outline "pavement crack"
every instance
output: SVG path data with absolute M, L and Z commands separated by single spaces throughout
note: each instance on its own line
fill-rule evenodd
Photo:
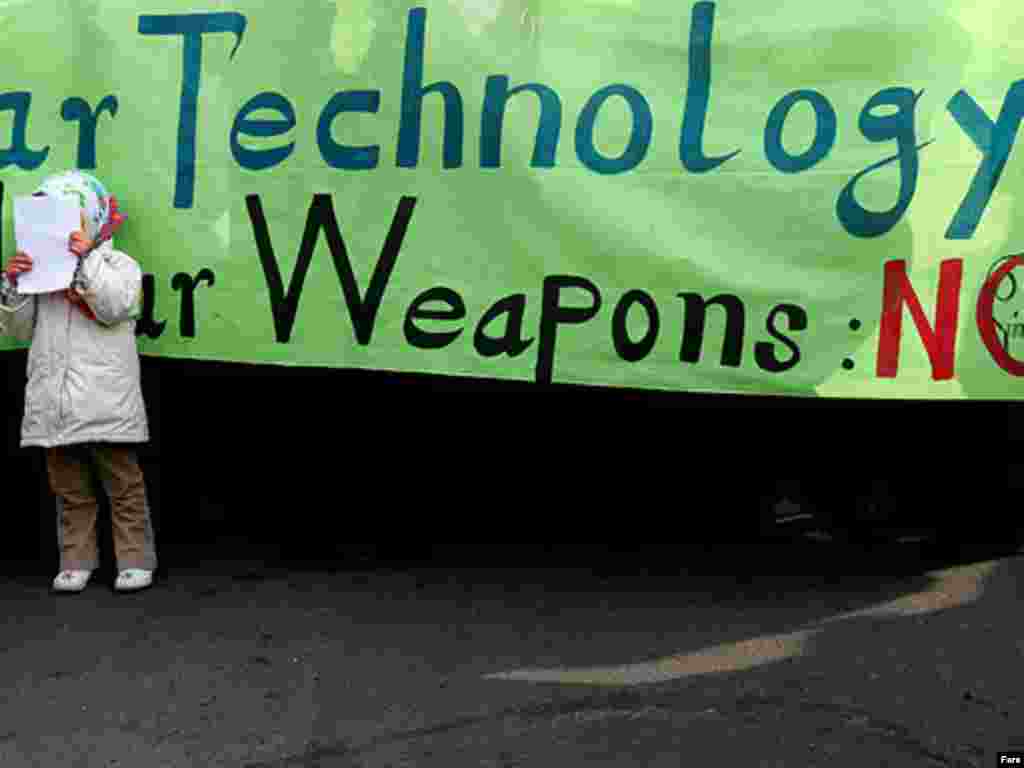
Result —
M 359 768 L 359 757 L 390 746 L 436 737 L 479 726 L 517 719 L 528 721 L 562 721 L 569 717 L 582 723 L 618 717 L 637 719 L 657 713 L 669 712 L 674 716 L 689 716 L 694 720 L 710 716 L 739 719 L 749 722 L 760 722 L 760 716 L 769 712 L 778 715 L 796 711 L 806 714 L 827 714 L 838 722 L 826 728 L 833 733 L 845 728 L 858 730 L 918 758 L 948 768 L 977 768 L 985 750 L 970 744 L 947 747 L 926 743 L 904 724 L 877 717 L 867 710 L 850 704 L 765 693 L 746 693 L 718 703 L 703 702 L 697 709 L 680 704 L 680 690 L 632 691 L 602 691 L 564 698 L 552 698 L 504 708 L 485 714 L 463 716 L 432 725 L 387 734 L 355 746 L 342 742 L 315 745 L 298 754 L 263 763 L 249 763 L 244 768 L 316 768 L 324 758 L 345 758 L 343 765 Z
M 314 741 L 302 753 L 265 762 L 254 762 L 246 763 L 244 768 L 289 768 L 307 766 L 314 767 L 319 765 L 321 760 L 337 758 L 353 758 L 353 752 L 345 742 L 343 740 L 326 744 Z M 350 763 L 354 768 L 358 768 L 359 764 L 351 759 Z
M 633 692 L 616 692 L 611 694 L 599 693 L 567 700 L 548 699 L 544 701 L 508 707 L 482 715 L 468 715 L 437 724 L 390 734 L 369 741 L 357 747 L 351 747 L 343 742 L 335 742 L 329 745 L 316 745 L 298 754 L 271 761 L 245 764 L 245 768 L 311 768 L 325 757 L 345 757 L 353 760 L 358 756 L 389 746 L 442 735 L 488 723 L 493 723 L 517 717 L 532 720 L 570 714 L 595 709 L 602 703 L 608 706 L 607 698 L 621 699 L 618 708 L 625 711 L 636 710 L 635 701 L 630 708 L 623 705 L 624 700 L 633 700 L 637 695 Z
M 876 717 L 865 709 L 846 705 L 803 699 L 797 703 L 800 711 L 807 713 L 825 713 L 837 715 L 843 718 L 843 726 L 859 729 L 873 734 L 882 741 L 905 750 L 916 757 L 928 759 L 936 763 L 953 768 L 976 768 L 978 763 L 974 758 L 984 755 L 984 750 L 976 745 L 962 745 L 958 748 L 942 750 L 926 743 L 914 735 L 910 728 L 900 723 Z M 971 757 L 960 757 L 957 752 L 969 752 Z

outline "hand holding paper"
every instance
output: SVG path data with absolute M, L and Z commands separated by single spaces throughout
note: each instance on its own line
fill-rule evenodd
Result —
M 77 258 L 69 249 L 69 236 L 81 227 L 80 210 L 76 201 L 69 198 L 45 197 L 22 197 L 14 200 L 15 232 L 18 250 L 32 257 L 33 269 L 19 276 L 18 291 L 23 294 L 36 294 L 54 292 L 70 287 L 77 264 Z
M 4 269 L 4 273 L 15 278 L 19 275 L 25 272 L 31 271 L 33 265 L 31 257 L 27 254 L 18 251 L 9 260 Z

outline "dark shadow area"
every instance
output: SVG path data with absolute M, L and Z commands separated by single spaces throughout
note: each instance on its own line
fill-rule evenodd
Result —
M 821 516 L 843 522 L 857 517 L 855 500 L 879 479 L 888 480 L 893 509 L 916 525 L 963 521 L 958 537 L 1005 538 L 991 523 L 1007 516 L 1007 421 L 1019 406 L 1002 403 L 911 403 L 834 401 L 660 392 L 377 372 L 257 366 L 144 357 L 142 379 L 153 439 L 140 448 L 163 566 L 190 565 L 210 559 L 267 560 L 302 568 L 342 568 L 401 562 L 452 564 L 471 555 L 455 544 L 439 559 L 435 543 L 481 538 L 508 542 L 606 540 L 628 548 L 635 542 L 657 541 L 698 547 L 727 540 L 777 546 L 764 532 L 761 518 L 780 495 L 809 495 Z M 6 393 L 4 491 L 9 525 L 0 548 L 2 560 L 56 567 L 55 523 L 40 450 L 18 448 L 23 399 L 25 352 L 0 354 Z M 565 557 L 554 544 L 517 544 L 509 549 L 521 565 Z M 936 485 L 928 489 L 899 487 L 899 476 L 915 461 L 935 468 Z M 980 480 L 956 487 L 942 474 L 943 461 Z M 109 536 L 109 521 L 101 514 L 101 536 Z

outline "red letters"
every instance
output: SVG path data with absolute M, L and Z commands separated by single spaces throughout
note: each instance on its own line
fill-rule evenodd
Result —
M 998 340 L 993 314 L 994 302 L 1002 280 L 1015 268 L 1024 265 L 1024 253 L 1012 257 L 986 281 L 980 292 L 976 315 L 978 329 L 985 345 L 995 362 L 1004 370 L 1014 376 L 1024 376 L 1024 362 L 1015 360 Z
M 943 261 L 941 266 L 934 331 L 929 324 L 908 277 L 904 260 L 891 261 L 885 265 L 884 293 L 877 361 L 877 377 L 882 378 L 894 378 L 898 371 L 902 325 L 902 311 L 905 302 L 908 306 L 915 325 L 931 361 L 934 381 L 950 380 L 954 377 L 956 336 L 963 263 L 961 259 Z

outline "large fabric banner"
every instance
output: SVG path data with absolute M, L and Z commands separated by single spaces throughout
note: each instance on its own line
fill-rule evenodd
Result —
M 14 253 L 12 203 L 48 174 L 68 168 L 91 169 L 117 197 L 129 220 L 114 244 L 144 266 L 145 310 L 137 326 L 142 353 L 168 357 L 417 372 L 688 391 L 869 398 L 1020 399 L 1024 392 L 1024 239 L 1024 157 L 1015 144 L 1024 110 L 1024 17 L 1009 0 L 824 3 L 809 0 L 682 2 L 675 0 L 208 0 L 1 0 L 0 166 L 3 259 Z

